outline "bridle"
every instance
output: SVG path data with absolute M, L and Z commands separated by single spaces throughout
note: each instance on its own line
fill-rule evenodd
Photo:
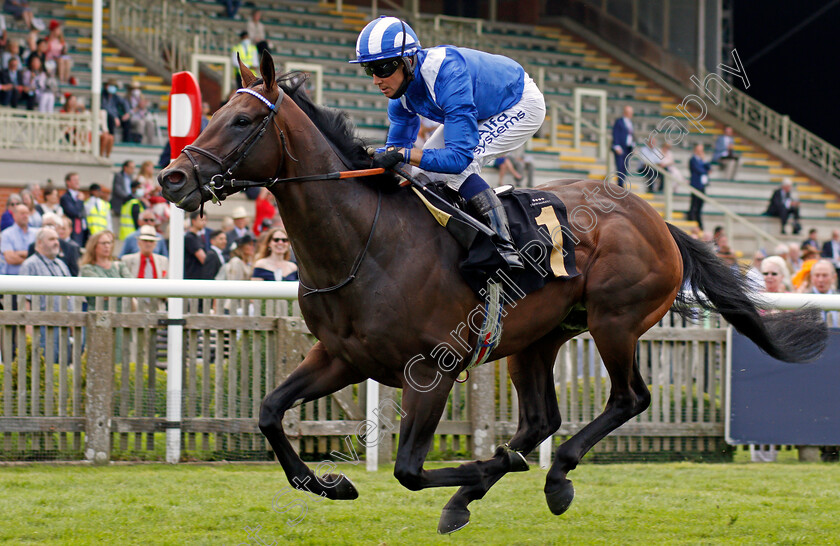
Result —
M 257 98 L 268 107 L 269 111 L 258 126 L 235 148 L 224 157 L 220 158 L 212 152 L 191 144 L 184 147 L 183 152 L 191 163 L 197 180 L 201 180 L 199 164 L 192 152 L 202 155 L 218 164 L 221 172 L 213 175 L 208 183 L 203 185 L 202 189 L 209 193 L 212 203 L 219 203 L 225 199 L 227 195 L 246 188 L 256 186 L 269 186 L 281 180 L 276 177 L 262 181 L 235 180 L 233 174 L 266 132 L 271 122 L 276 127 L 285 153 L 276 172 L 280 171 L 286 156 L 295 162 L 299 161 L 288 151 L 285 135 L 275 118 L 285 95 L 281 90 L 276 102 L 272 104 L 267 98 L 249 88 L 240 88 L 236 93 L 246 93 Z
M 222 172 L 213 175 L 208 183 L 201 187 L 211 196 L 212 203 L 220 203 L 230 194 L 249 187 L 269 187 L 279 182 L 298 182 L 340 179 L 381 174 L 383 169 L 372 169 L 329 173 L 286 178 L 275 177 L 259 181 L 234 179 L 233 174 L 257 143 L 264 135 L 271 122 L 276 127 L 285 153 L 275 174 L 279 173 L 287 155 L 292 161 L 299 162 L 288 150 L 285 136 L 275 118 L 285 94 L 280 90 L 277 101 L 273 104 L 266 98 L 250 88 L 241 88 L 235 93 L 246 93 L 258 99 L 270 109 L 258 126 L 235 148 L 222 159 L 209 151 L 194 145 L 186 145 L 182 151 L 191 163 L 197 180 L 201 180 L 198 162 L 192 152 L 205 156 L 219 165 Z M 307 290 L 303 297 L 318 293 L 328 293 L 339 289 L 353 281 L 369 248 L 381 212 L 382 192 L 378 190 L 377 207 L 366 244 L 353 263 L 350 274 L 341 282 L 327 288 L 311 288 L 299 280 L 300 286 Z M 225 166 L 233 159 L 232 165 Z M 202 201 L 202 214 L 204 202 Z

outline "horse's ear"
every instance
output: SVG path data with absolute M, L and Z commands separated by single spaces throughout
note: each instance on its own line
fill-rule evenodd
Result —
M 267 50 L 264 50 L 261 55 L 260 68 L 265 87 L 268 94 L 272 94 L 277 88 L 277 83 L 275 79 L 275 68 L 273 58 Z
M 239 65 L 242 82 L 243 87 L 248 88 L 257 78 L 250 69 L 242 61 L 237 51 L 237 60 Z

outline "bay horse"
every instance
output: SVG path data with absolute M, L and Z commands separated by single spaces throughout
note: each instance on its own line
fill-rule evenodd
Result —
M 490 458 L 444 469 L 424 470 L 424 463 L 453 384 L 470 356 L 458 345 L 460 364 L 446 371 L 437 365 L 431 349 L 447 341 L 479 301 L 457 271 L 465 251 L 433 218 L 412 191 L 396 188 L 393 174 L 336 181 L 318 175 L 370 166 L 370 158 L 344 113 L 314 105 L 301 87 L 302 80 L 291 74 L 276 79 L 273 59 L 266 53 L 261 59 L 261 80 L 240 63 L 243 87 L 212 119 L 200 137 L 159 174 L 164 196 L 188 212 L 242 188 L 241 180 L 266 181 L 275 197 L 300 267 L 300 308 L 308 328 L 319 339 L 299 366 L 262 403 L 258 422 L 292 486 L 337 500 L 357 499 L 356 487 L 343 475 L 315 476 L 290 445 L 281 423 L 285 412 L 297 404 L 315 400 L 369 378 L 402 391 L 402 417 L 394 475 L 408 490 L 452 486 L 460 487 L 443 510 L 437 531 L 448 534 L 469 523 L 469 502 L 482 498 L 506 472 L 528 470 L 524 457 L 558 429 L 561 423 L 552 372 L 559 348 L 572 337 L 589 330 L 609 374 L 611 391 L 603 413 L 557 448 L 544 487 L 547 503 L 554 515 L 567 511 L 575 492 L 567 475 L 600 439 L 649 407 L 651 396 L 636 362 L 636 341 L 671 309 L 676 300 L 691 299 L 695 306 L 715 310 L 770 355 L 785 361 L 802 361 L 816 356 L 825 348 L 826 328 L 815 309 L 761 316 L 742 277 L 716 258 L 706 246 L 666 223 L 650 205 L 633 194 L 595 180 L 555 181 L 540 188 L 557 195 L 571 212 L 584 205 L 597 214 L 592 226 L 572 226 L 578 277 L 552 281 L 514 304 L 507 304 L 502 339 L 488 360 L 508 357 L 508 369 L 520 403 L 517 433 Z M 412 382 L 406 376 L 406 363 L 418 354 L 424 356 L 411 367 Z M 414 385 L 436 385 L 422 393 Z M 475 346 L 477 335 L 469 333 L 469 346 Z

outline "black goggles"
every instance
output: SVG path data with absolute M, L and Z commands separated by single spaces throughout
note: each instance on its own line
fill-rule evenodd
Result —
M 400 66 L 401 62 L 399 58 L 393 58 L 380 61 L 365 63 L 360 63 L 368 76 L 376 76 L 382 78 L 387 78 L 394 74 Z

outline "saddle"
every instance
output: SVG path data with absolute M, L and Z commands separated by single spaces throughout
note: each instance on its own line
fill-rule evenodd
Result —
M 468 212 L 466 201 L 443 182 L 433 182 L 421 179 L 412 188 L 439 224 L 446 228 L 466 251 L 458 266 L 462 276 L 480 299 L 485 300 L 488 281 L 503 283 L 506 301 L 515 301 L 540 288 L 553 279 L 577 277 L 574 252 L 575 238 L 569 229 L 565 204 L 553 193 L 531 189 L 515 189 L 511 186 L 503 186 L 495 190 L 507 213 L 512 237 L 525 265 L 523 270 L 509 270 L 492 240 L 493 232 Z

